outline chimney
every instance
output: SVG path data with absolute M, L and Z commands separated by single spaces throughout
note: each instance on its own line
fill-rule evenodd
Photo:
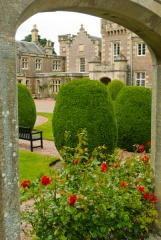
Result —
M 38 44 L 38 31 L 36 23 L 34 26 L 33 24 L 33 28 L 31 32 L 32 32 L 32 42 L 36 42 L 34 43 Z

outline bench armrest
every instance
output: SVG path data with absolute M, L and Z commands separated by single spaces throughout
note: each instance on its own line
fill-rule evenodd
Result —
M 32 131 L 31 133 L 32 135 L 40 133 L 41 134 L 44 132 L 42 131 Z

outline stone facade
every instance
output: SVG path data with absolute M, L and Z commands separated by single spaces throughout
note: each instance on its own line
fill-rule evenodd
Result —
M 138 36 L 127 29 L 115 23 L 113 23 L 107 20 L 101 19 L 101 32 L 102 38 L 91 36 L 87 33 L 82 25 L 77 35 L 65 34 L 67 35 L 59 35 L 58 40 L 60 44 L 60 56 L 53 55 L 53 49 L 50 42 L 47 42 L 47 44 L 44 48 L 38 44 L 38 30 L 35 24 L 33 27 L 32 31 L 32 42 L 30 43 L 21 41 L 17 43 L 17 77 L 18 81 L 26 85 L 31 91 L 35 98 L 50 97 L 54 97 L 58 92 L 61 84 L 69 80 L 76 78 L 88 77 L 92 80 L 98 80 L 106 84 L 107 84 L 114 79 L 119 79 L 127 85 L 139 85 L 149 87 L 152 85 L 152 62 L 149 50 L 145 43 Z

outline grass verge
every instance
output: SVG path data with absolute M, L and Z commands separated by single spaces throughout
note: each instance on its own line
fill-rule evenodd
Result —
M 48 121 L 45 123 L 36 127 L 37 130 L 39 130 L 43 131 L 43 139 L 50 140 L 54 140 L 52 128 L 52 118 L 53 114 L 51 113 L 37 112 L 37 115 L 43 116 L 48 118 Z
M 35 181 L 36 179 L 42 175 L 50 175 L 51 169 L 49 165 L 52 162 L 56 161 L 59 158 L 57 157 L 42 155 L 36 153 L 23 150 L 21 150 L 19 151 L 20 167 L 20 183 L 25 180 Z

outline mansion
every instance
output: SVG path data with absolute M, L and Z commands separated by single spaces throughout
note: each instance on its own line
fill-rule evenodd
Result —
M 51 42 L 47 42 L 45 47 L 41 46 L 38 41 L 38 30 L 36 25 L 33 26 L 32 33 L 32 42 L 17 41 L 17 80 L 28 87 L 35 98 L 46 98 L 51 97 L 55 98 L 59 90 L 61 84 L 73 79 L 87 77 L 93 80 L 97 80 L 107 84 L 114 79 L 119 79 L 127 85 L 136 85 L 140 86 L 151 87 L 152 83 L 152 62 L 150 53 L 147 46 L 144 41 L 131 31 L 115 23 L 113 23 L 107 20 L 101 19 L 101 38 L 88 35 L 82 24 L 79 31 L 76 35 L 67 34 L 58 36 L 60 51 L 60 55 L 53 55 L 53 47 L 51 46 Z

